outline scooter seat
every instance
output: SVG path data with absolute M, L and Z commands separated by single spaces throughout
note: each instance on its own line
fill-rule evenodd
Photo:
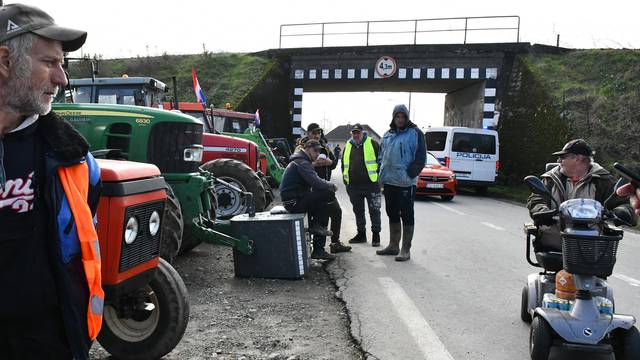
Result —
M 563 269 L 563 258 L 561 252 L 548 251 L 546 252 L 536 252 L 535 255 L 538 263 L 547 271 L 553 272 L 557 272 Z

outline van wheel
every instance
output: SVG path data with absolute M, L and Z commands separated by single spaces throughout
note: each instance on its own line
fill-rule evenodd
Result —
M 478 186 L 474 188 L 477 195 L 486 195 L 487 191 L 487 186 Z
M 442 195 L 441 198 L 443 201 L 451 201 L 454 197 L 455 196 L 449 195 Z

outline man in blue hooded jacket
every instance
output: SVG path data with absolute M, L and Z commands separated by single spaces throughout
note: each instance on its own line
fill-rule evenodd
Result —
M 426 159 L 426 149 L 424 135 L 410 120 L 408 111 L 405 105 L 396 105 L 393 111 L 393 116 L 390 128 L 384 135 L 381 143 L 379 157 L 381 163 L 379 180 L 383 189 L 387 214 L 389 218 L 390 243 L 386 248 L 377 251 L 377 255 L 397 255 L 395 261 L 405 261 L 410 259 L 410 250 L 414 232 L 414 201 L 416 190 L 416 183 L 417 177 L 424 167 Z M 402 249 L 399 248 L 399 242 L 402 237 Z

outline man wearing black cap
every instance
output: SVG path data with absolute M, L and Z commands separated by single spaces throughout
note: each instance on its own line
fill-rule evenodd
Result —
M 582 139 L 575 139 L 567 143 L 562 150 L 551 154 L 557 157 L 558 166 L 541 175 L 541 180 L 550 191 L 555 200 L 560 204 L 567 200 L 579 198 L 594 199 L 604 204 L 605 200 L 614 193 L 615 179 L 611 174 L 592 159 L 593 152 L 591 147 Z M 557 250 L 561 250 L 561 244 L 559 234 L 559 227 L 553 223 L 550 202 L 542 196 L 532 193 L 529 198 L 527 204 L 531 217 L 536 219 L 543 225 L 541 229 L 543 233 L 542 244 Z M 626 200 L 615 195 L 609 203 L 614 212 L 619 213 L 621 218 L 629 219 L 634 218 L 632 210 Z
M 86 38 L 86 32 L 57 26 L 51 17 L 40 9 L 19 4 L 0 6 L 0 294 L 0 359 L 87 359 L 89 346 L 101 327 L 104 296 L 100 283 L 99 254 L 93 219 L 99 198 L 100 176 L 98 165 L 88 152 L 89 145 L 72 127 L 51 111 L 51 103 L 58 90 L 68 83 L 62 67 L 64 52 L 79 50 Z M 86 196 L 78 189 L 89 189 Z
M 302 148 L 298 150 L 291 156 L 291 160 L 284 172 L 280 186 L 280 193 L 283 204 L 290 213 L 309 213 L 309 232 L 314 234 L 311 258 L 325 260 L 333 260 L 336 256 L 326 252 L 324 248 L 327 236 L 334 235 L 327 227 L 329 219 L 329 203 L 335 200 L 336 185 L 324 179 L 320 178 L 314 169 L 312 163 L 318 159 L 322 146 L 317 140 L 309 139 L 304 144 Z
M 371 221 L 372 241 L 372 247 L 380 247 L 381 215 L 381 190 L 378 182 L 379 168 L 379 143 L 368 136 L 361 124 L 357 123 L 351 127 L 351 138 L 346 142 L 342 162 L 342 170 L 343 178 L 356 219 L 357 233 L 348 243 L 366 243 L 366 222 L 364 201 L 367 201 Z
M 337 167 L 338 161 L 334 154 L 329 148 L 326 142 L 323 138 L 323 129 L 316 123 L 311 123 L 307 128 L 307 136 L 300 139 L 299 144 L 296 150 L 302 149 L 308 140 L 315 140 L 319 142 L 321 146 L 319 157 L 312 164 L 319 177 L 330 182 L 331 176 L 331 172 Z M 336 197 L 329 204 L 330 229 L 333 234 L 331 237 L 330 251 L 333 253 L 348 252 L 352 247 L 343 245 L 340 240 L 340 236 L 342 219 L 342 209 Z

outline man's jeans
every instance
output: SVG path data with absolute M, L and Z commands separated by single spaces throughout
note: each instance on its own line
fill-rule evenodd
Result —
M 364 202 L 366 200 L 368 205 L 369 213 L 372 225 L 371 229 L 373 233 L 379 233 L 381 230 L 381 194 L 379 186 L 376 184 L 372 184 L 368 185 L 347 185 L 347 191 L 356 219 L 356 223 L 358 232 L 366 232 L 366 222 Z

